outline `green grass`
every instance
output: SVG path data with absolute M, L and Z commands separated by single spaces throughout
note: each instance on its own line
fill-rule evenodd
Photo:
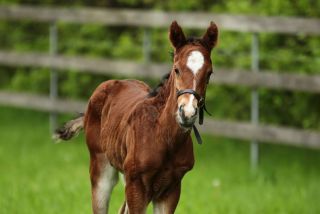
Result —
M 233 214 L 268 213 L 272 214 L 277 213 L 320 213 L 320 151 L 315 151 L 282 146 L 268 145 L 262 145 L 259 169 L 255 174 L 250 173 L 249 162 L 249 143 L 207 136 L 203 136 L 204 144 L 200 146 L 195 144 L 196 162 L 195 168 L 184 177 L 181 199 L 176 213 L 184 214 L 189 213 L 229 213 Z M 48 123 L 48 114 L 25 110 L 4 107 L 0 107 L 0 212 L 5 214 L 56 213 L 91 213 L 90 194 L 90 187 L 88 171 L 88 152 L 82 136 L 80 136 L 71 143 L 53 144 L 50 139 Z M 114 192 L 111 203 L 111 213 L 116 213 L 124 197 L 123 186 L 119 183 Z

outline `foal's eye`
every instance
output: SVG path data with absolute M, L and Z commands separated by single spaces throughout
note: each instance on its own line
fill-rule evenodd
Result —
M 180 75 L 180 72 L 178 68 L 175 68 L 174 70 L 176 74 L 176 75 Z

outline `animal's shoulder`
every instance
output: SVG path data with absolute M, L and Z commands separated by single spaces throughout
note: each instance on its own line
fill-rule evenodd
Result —
M 152 126 L 156 125 L 160 113 L 158 108 L 151 103 L 147 100 L 143 100 L 137 104 L 133 110 L 128 121 L 128 122 L 132 124 L 133 123 L 140 125 L 139 122 L 145 124 L 152 125 Z

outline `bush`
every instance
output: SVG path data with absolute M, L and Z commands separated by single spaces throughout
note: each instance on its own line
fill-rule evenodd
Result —
M 82 55 L 99 57 L 128 59 L 142 61 L 143 57 L 142 45 L 143 37 L 143 29 L 128 27 L 114 27 L 98 25 L 83 25 L 59 23 L 58 28 L 59 34 L 58 49 L 60 54 L 71 55 Z M 67 6 L 81 6 L 146 8 L 179 11 L 208 11 L 216 13 L 225 13 L 261 15 L 276 15 L 314 17 L 320 17 L 320 1 L 313 1 L 311 8 L 308 0 L 289 1 L 271 1 L 265 0 L 259 1 L 231 0 L 223 1 L 219 0 L 214 2 L 206 0 L 171 1 L 129 0 L 109 1 L 105 2 L 97 1 L 83 1 L 77 0 Z M 320 41 L 318 36 L 269 34 L 260 34 L 260 67 L 264 70 L 284 71 L 304 73 L 316 73 L 320 67 Z M 320 98 L 318 94 L 297 93 L 285 91 L 259 90 L 260 96 L 260 103 L 261 121 L 265 123 L 272 123 L 297 127 L 319 129 L 319 114 Z M 48 52 L 49 40 L 48 42 L 49 26 L 44 23 L 0 21 L 0 40 L 0 48 L 22 52 L 27 51 Z M 210 86 L 208 90 L 208 106 L 213 113 L 214 117 L 245 120 L 249 120 L 250 114 L 250 92 L 249 88 L 220 86 Z M 221 31 L 219 45 L 213 52 L 212 56 L 215 68 L 228 67 L 243 69 L 250 69 L 250 56 L 251 34 Z M 49 89 L 49 70 L 41 68 L 14 68 L 1 67 L 0 78 L 1 87 L 14 90 L 29 91 L 47 94 Z M 105 76 L 82 74 L 74 72 L 60 72 L 59 77 L 59 96 L 87 99 L 95 87 L 102 81 L 117 76 Z M 171 49 L 167 36 L 167 29 L 154 28 L 150 30 L 152 43 L 151 57 L 154 62 L 167 62 L 171 60 L 169 53 Z M 67 5 L 66 1 L 40 1 L 30 0 L 22 2 L 37 5 L 51 5 L 58 6 Z M 203 31 L 188 29 L 187 34 L 201 35 Z M 19 0 L 11 1 L 5 0 L 4 3 L 23 3 Z M 148 80 L 149 83 L 154 84 L 154 80 Z

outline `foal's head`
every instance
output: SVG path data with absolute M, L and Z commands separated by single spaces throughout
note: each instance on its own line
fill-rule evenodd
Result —
M 175 85 L 178 92 L 177 107 L 176 119 L 180 126 L 186 128 L 192 127 L 197 117 L 199 109 L 203 105 L 207 86 L 210 76 L 212 73 L 212 62 L 210 57 L 211 51 L 217 42 L 218 32 L 217 26 L 212 21 L 202 38 L 186 38 L 180 26 L 179 26 L 175 20 L 171 25 L 169 34 L 170 40 L 174 48 L 174 61 L 172 75 L 174 75 Z M 185 90 L 190 89 L 192 90 Z M 185 93 L 178 93 L 183 92 Z

